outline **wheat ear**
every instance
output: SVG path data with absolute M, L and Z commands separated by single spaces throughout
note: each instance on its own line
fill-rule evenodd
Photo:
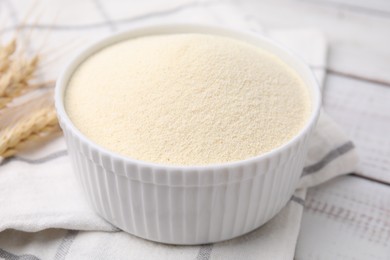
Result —
M 10 108 L 5 111 L 0 119 L 0 156 L 4 158 L 12 155 L 27 143 L 34 141 L 35 142 L 39 141 L 42 138 L 46 137 L 54 132 L 59 131 L 58 124 L 53 102 L 53 92 L 51 89 L 41 96 L 25 103 L 20 106 Z
M 7 103 L 27 90 L 29 86 L 29 80 L 31 80 L 37 68 L 39 60 L 38 56 L 34 56 L 33 58 L 26 60 L 27 59 L 22 59 L 15 61 L 13 61 L 11 65 L 6 71 L 0 78 L 0 109 L 6 106 Z
M 7 45 L 3 46 L 0 45 L 0 74 L 3 74 L 8 68 L 11 62 L 11 56 L 15 53 L 16 49 L 16 39 L 12 39 Z

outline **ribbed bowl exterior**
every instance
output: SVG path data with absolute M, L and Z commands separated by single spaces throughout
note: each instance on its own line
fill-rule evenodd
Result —
M 68 148 L 76 174 L 90 202 L 98 213 L 111 223 L 127 232 L 143 238 L 164 243 L 181 244 L 197 244 L 210 243 L 229 239 L 246 233 L 259 227 L 271 218 L 284 207 L 291 197 L 297 185 L 303 166 L 306 153 L 309 133 L 292 146 L 271 157 L 248 163 L 234 168 L 228 167 L 215 170 L 202 169 L 196 170 L 170 170 L 166 168 L 153 166 L 147 167 L 140 167 L 134 163 L 130 163 L 103 153 L 82 140 L 61 122 Z
M 67 67 L 57 82 L 55 100 L 59 122 L 64 132 L 69 152 L 76 175 L 83 188 L 87 198 L 98 213 L 109 222 L 127 232 L 146 239 L 171 244 L 202 244 L 222 241 L 239 236 L 257 228 L 277 214 L 290 199 L 299 181 L 307 151 L 308 142 L 318 117 L 320 105 L 320 96 L 317 84 L 309 69 L 301 62 L 282 48 L 264 38 L 225 29 L 206 26 L 175 25 L 173 26 L 151 26 L 118 34 L 107 38 L 91 46 L 78 55 Z M 121 156 L 98 146 L 78 131 L 66 114 L 64 103 L 66 85 L 73 72 L 82 61 L 101 48 L 122 40 L 145 35 L 182 32 L 194 32 L 219 34 L 245 40 L 268 50 L 279 56 L 299 73 L 311 92 L 313 104 L 313 112 L 303 130 L 289 142 L 267 154 L 238 162 L 207 166 L 191 167 L 167 166 L 139 161 Z

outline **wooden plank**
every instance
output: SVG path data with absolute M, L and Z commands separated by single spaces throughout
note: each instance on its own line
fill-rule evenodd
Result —
M 347 176 L 343 176 L 329 182 L 319 187 L 310 189 L 307 196 L 305 206 L 304 216 L 302 221 L 301 230 L 296 250 L 296 259 L 302 260 L 321 259 L 348 259 L 363 260 L 368 259 L 381 260 L 390 259 L 390 190 L 389 186 L 365 180 L 357 177 Z
M 248 19 L 257 20 L 267 28 L 284 27 L 311 26 L 321 28 L 329 39 L 330 49 L 328 76 L 324 98 L 325 109 L 346 131 L 355 142 L 358 148 L 361 160 L 359 173 L 384 181 L 390 182 L 390 101 L 390 89 L 388 68 L 390 68 L 390 54 L 388 46 L 390 42 L 390 19 L 375 16 L 371 13 L 364 13 L 364 8 L 384 8 L 380 5 L 387 5 L 390 9 L 390 3 L 376 2 L 372 5 L 366 6 L 361 2 L 352 3 L 347 0 L 338 0 L 338 2 L 350 5 L 355 4 L 362 8 L 359 12 L 352 10 L 340 11 L 340 7 L 335 4 L 329 5 L 318 4 L 316 0 L 294 1 L 276 1 L 246 2 L 240 6 L 250 15 Z
M 347 133 L 356 144 L 360 157 L 360 166 L 358 172 L 361 174 L 390 183 L 390 87 L 383 86 L 346 77 L 331 74 L 327 77 L 324 95 L 324 105 L 325 109 L 329 114 Z
M 354 74 L 373 79 L 390 82 L 390 73 L 387 72 L 390 67 L 390 48 L 388 48 L 390 41 L 390 17 L 379 16 L 369 13 L 359 12 L 337 8 L 337 5 L 323 5 L 315 3 L 315 1 L 296 1 L 276 0 L 274 1 L 250 1 L 237 3 L 238 7 L 242 9 L 246 14 L 247 19 L 261 24 L 266 28 L 287 28 L 308 27 L 317 28 L 323 31 L 328 39 L 331 47 L 328 66 L 333 70 L 340 71 L 345 73 Z M 386 6 L 390 6 L 389 1 Z

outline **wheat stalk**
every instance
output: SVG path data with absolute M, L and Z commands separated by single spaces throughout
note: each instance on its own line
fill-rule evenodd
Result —
M 43 48 L 47 41 L 47 34 L 45 37 L 40 48 L 36 50 L 35 55 L 29 55 L 27 49 L 33 30 L 29 31 L 27 35 L 20 32 L 23 28 L 23 24 L 27 21 L 27 17 L 32 15 L 32 9 L 37 6 L 33 4 L 22 23 L 15 32 L 14 38 L 3 45 L 0 37 L 0 163 L 3 158 L 15 155 L 18 152 L 24 150 L 29 147 L 37 145 L 61 132 L 58 123 L 54 107 L 53 92 L 53 88 L 45 89 L 44 87 L 55 85 L 53 81 L 43 82 L 37 82 L 38 75 L 37 70 L 42 68 L 41 60 Z M 39 19 L 40 15 L 35 18 Z
M 47 91 L 39 97 L 31 100 L 17 107 L 8 108 L 2 115 L 0 119 L 0 157 L 8 157 L 13 155 L 18 151 L 30 143 L 39 143 L 50 135 L 56 132 L 59 132 L 59 129 L 53 102 L 53 90 Z
M 28 149 L 30 147 L 34 147 L 49 139 L 53 137 L 57 134 L 62 133 L 58 124 L 54 124 L 56 125 L 49 125 L 42 129 L 37 133 L 33 133 L 25 138 L 26 139 L 21 139 L 19 143 L 13 147 L 10 147 L 5 150 L 0 156 L 0 158 L 5 158 L 13 156 L 17 153 L 24 150 Z
M 24 92 L 29 86 L 29 82 L 33 77 L 38 65 L 39 60 L 38 56 L 34 56 L 33 58 L 27 59 L 20 58 L 20 59 L 12 61 L 11 65 L 8 68 L 0 78 L 0 109 L 4 107 L 14 98 L 18 96 Z
M 28 86 L 26 86 L 20 89 L 19 92 L 18 92 L 14 94 L 18 94 L 10 97 L 11 96 L 6 96 L 0 97 L 0 116 L 1 114 L 1 109 L 7 106 L 12 104 L 11 102 L 17 97 L 22 96 L 20 95 L 25 95 L 29 93 L 34 91 L 34 90 L 43 88 L 52 87 L 56 84 L 55 83 L 54 81 L 49 81 L 45 82 L 32 84 L 28 84 Z

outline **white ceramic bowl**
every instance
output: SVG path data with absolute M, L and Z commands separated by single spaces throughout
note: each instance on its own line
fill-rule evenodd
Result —
M 318 117 L 320 105 L 320 96 L 317 84 L 309 68 L 298 59 L 276 44 L 265 38 L 250 34 L 231 30 L 206 26 L 182 25 L 166 25 L 140 28 L 120 33 L 97 42 L 83 51 L 67 66 L 57 83 L 55 97 L 55 102 L 60 124 L 64 132 L 68 148 L 76 174 L 90 203 L 101 216 L 114 225 L 127 232 L 146 239 L 171 244 L 201 244 L 221 241 L 236 237 L 258 228 L 278 213 L 290 199 L 296 187 L 302 171 L 307 151 L 308 142 Z M 148 35 L 182 33 L 188 32 L 221 35 L 238 39 L 260 47 L 278 56 L 301 76 L 311 94 L 312 104 L 312 111 L 306 125 L 297 136 L 282 146 L 262 155 L 235 162 L 203 166 L 169 166 L 141 161 L 119 155 L 96 144 L 81 133 L 70 120 L 64 107 L 64 96 L 69 79 L 77 68 L 87 57 L 108 45 L 124 40 Z

